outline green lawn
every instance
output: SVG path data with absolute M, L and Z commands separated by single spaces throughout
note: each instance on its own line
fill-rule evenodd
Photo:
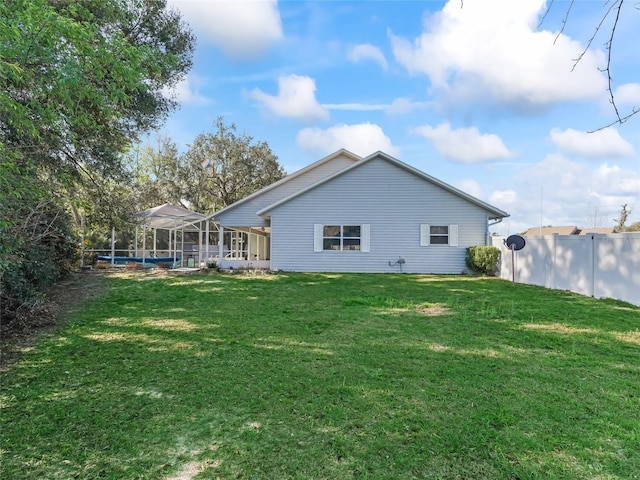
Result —
M 281 274 L 274 276 L 205 275 L 165 277 L 134 274 L 107 278 L 105 294 L 74 314 L 56 333 L 43 338 L 2 376 L 1 458 L 0 477 L 4 479 L 217 479 L 352 479 L 640 479 L 640 309 L 621 302 L 594 299 L 490 278 L 404 275 Z

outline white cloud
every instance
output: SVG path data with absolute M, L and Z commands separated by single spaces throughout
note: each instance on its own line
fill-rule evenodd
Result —
M 540 15 L 545 12 L 545 0 L 500 0 L 465 2 L 461 7 L 460 0 L 450 0 L 442 11 L 425 20 L 425 32 L 413 41 L 389 34 L 395 57 L 410 73 L 428 75 L 436 92 L 459 104 L 470 101 L 490 101 L 523 109 L 547 107 L 557 102 L 572 101 L 599 98 L 606 90 L 606 80 L 597 67 L 605 65 L 602 52 L 587 51 L 573 71 L 574 59 L 583 51 L 584 46 L 563 34 L 536 30 Z
M 505 209 L 512 215 L 512 221 L 518 223 L 520 230 L 539 225 L 575 225 L 579 227 L 613 226 L 621 205 L 626 204 L 632 207 L 640 202 L 640 172 L 605 163 L 594 168 L 589 164 L 580 163 L 558 154 L 546 156 L 542 161 L 524 168 L 514 176 L 513 187 L 521 201 L 517 202 L 512 206 L 504 204 Z M 490 203 L 502 208 L 503 204 L 497 201 L 492 197 Z
M 350 49 L 348 56 L 349 60 L 355 63 L 365 60 L 371 60 L 377 63 L 386 71 L 388 68 L 388 64 L 383 52 L 378 48 L 368 43 L 358 45 Z
M 485 199 L 484 193 L 480 184 L 478 181 L 471 179 L 465 179 L 454 183 L 455 187 L 479 199 Z
M 249 96 L 259 102 L 262 106 L 276 115 L 305 121 L 320 120 L 325 120 L 329 118 L 329 112 L 316 101 L 315 94 L 316 88 L 315 81 L 310 77 L 294 75 L 283 77 L 278 78 L 279 91 L 277 96 L 268 95 L 260 90 L 256 89 L 250 92 Z
M 551 130 L 550 135 L 552 141 L 562 152 L 593 158 L 622 157 L 635 155 L 633 146 L 624 140 L 615 128 L 611 127 L 605 129 L 589 133 L 572 129 L 562 131 L 556 128 Z
M 221 0 L 209 1 L 187 0 L 169 0 L 169 4 L 177 8 L 197 35 L 199 41 L 212 43 L 221 49 L 230 57 L 236 59 L 254 59 L 263 56 L 268 49 L 283 38 L 282 23 L 276 0 Z
M 430 102 L 419 102 L 413 101 L 409 98 L 402 97 L 394 99 L 394 100 L 387 110 L 388 115 L 401 115 L 409 113 L 412 111 L 426 108 L 430 106 Z
M 614 195 L 618 197 L 623 196 L 640 196 L 640 172 L 636 171 L 626 170 L 616 165 L 609 165 L 605 163 L 599 166 L 593 173 L 592 186 L 602 195 Z
M 387 104 L 376 104 L 354 103 L 346 103 L 344 104 L 322 104 L 322 107 L 331 110 L 354 111 L 383 111 L 388 109 L 391 106 Z
M 508 189 L 506 190 L 500 190 L 492 192 L 489 198 L 489 203 L 507 211 L 516 205 L 518 201 L 518 195 L 514 190 Z
M 427 108 L 432 104 L 429 102 L 417 102 L 407 98 L 397 98 L 390 104 L 378 104 L 356 103 L 332 104 L 322 104 L 323 107 L 331 110 L 354 111 L 384 111 L 390 115 L 401 115 L 409 113 L 413 111 Z
M 464 163 L 478 163 L 508 158 L 511 154 L 500 138 L 494 134 L 481 134 L 476 127 L 464 128 L 452 130 L 450 123 L 446 122 L 434 128 L 427 125 L 418 127 L 411 130 L 412 133 L 422 136 L 431 142 L 435 149 L 448 159 Z
M 300 148 L 313 152 L 330 153 L 339 149 L 344 148 L 360 156 L 367 156 L 379 150 L 396 157 L 400 155 L 400 149 L 392 144 L 391 140 L 384 133 L 381 127 L 375 124 L 363 123 L 351 125 L 342 124 L 331 127 L 325 130 L 317 128 L 307 128 L 300 131 L 297 137 L 297 143 Z
M 200 93 L 201 82 L 200 78 L 194 75 L 184 75 L 186 76 L 172 88 L 163 88 L 163 95 L 176 101 L 182 105 L 205 105 L 210 104 L 214 101 Z
M 615 100 L 618 105 L 623 105 L 640 106 L 640 84 L 636 83 L 630 83 L 622 85 L 615 90 L 614 95 Z

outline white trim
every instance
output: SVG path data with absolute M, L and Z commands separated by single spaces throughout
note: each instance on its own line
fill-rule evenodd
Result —
M 421 224 L 420 227 L 420 246 L 429 246 L 430 244 L 430 225 L 428 224 Z
M 360 251 L 366 253 L 370 252 L 370 224 L 361 224 L 361 242 Z
M 453 246 L 457 247 L 458 245 L 458 225 L 456 224 L 452 224 L 454 225 L 449 225 L 449 246 Z
M 323 250 L 323 225 L 321 224 L 314 224 L 314 252 L 322 252 Z

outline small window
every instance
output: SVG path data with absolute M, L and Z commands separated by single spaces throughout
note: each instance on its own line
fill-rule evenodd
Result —
M 435 245 L 449 245 L 449 226 L 430 226 L 430 244 Z
M 323 250 L 360 250 L 361 240 L 360 226 L 324 225 L 323 228 Z
M 439 245 L 447 245 L 453 247 L 458 247 L 458 225 L 454 224 L 446 226 L 425 224 L 420 224 L 420 246 Z

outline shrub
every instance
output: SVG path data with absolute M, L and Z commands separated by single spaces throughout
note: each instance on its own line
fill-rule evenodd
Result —
M 500 251 L 497 247 L 491 246 L 483 246 L 473 246 L 467 248 L 465 261 L 467 266 L 474 271 L 486 275 L 495 275 L 498 270 L 498 263 L 500 256 Z
M 46 288 L 71 271 L 77 258 L 77 244 L 72 231 L 70 214 L 58 203 L 34 176 L 34 172 L 30 171 L 23 172 L 8 162 L 0 163 L 0 312 L 2 312 L 2 322 L 0 329 L 3 333 L 13 328 L 12 323 L 20 316 L 28 322 L 30 318 L 29 311 L 42 304 Z

